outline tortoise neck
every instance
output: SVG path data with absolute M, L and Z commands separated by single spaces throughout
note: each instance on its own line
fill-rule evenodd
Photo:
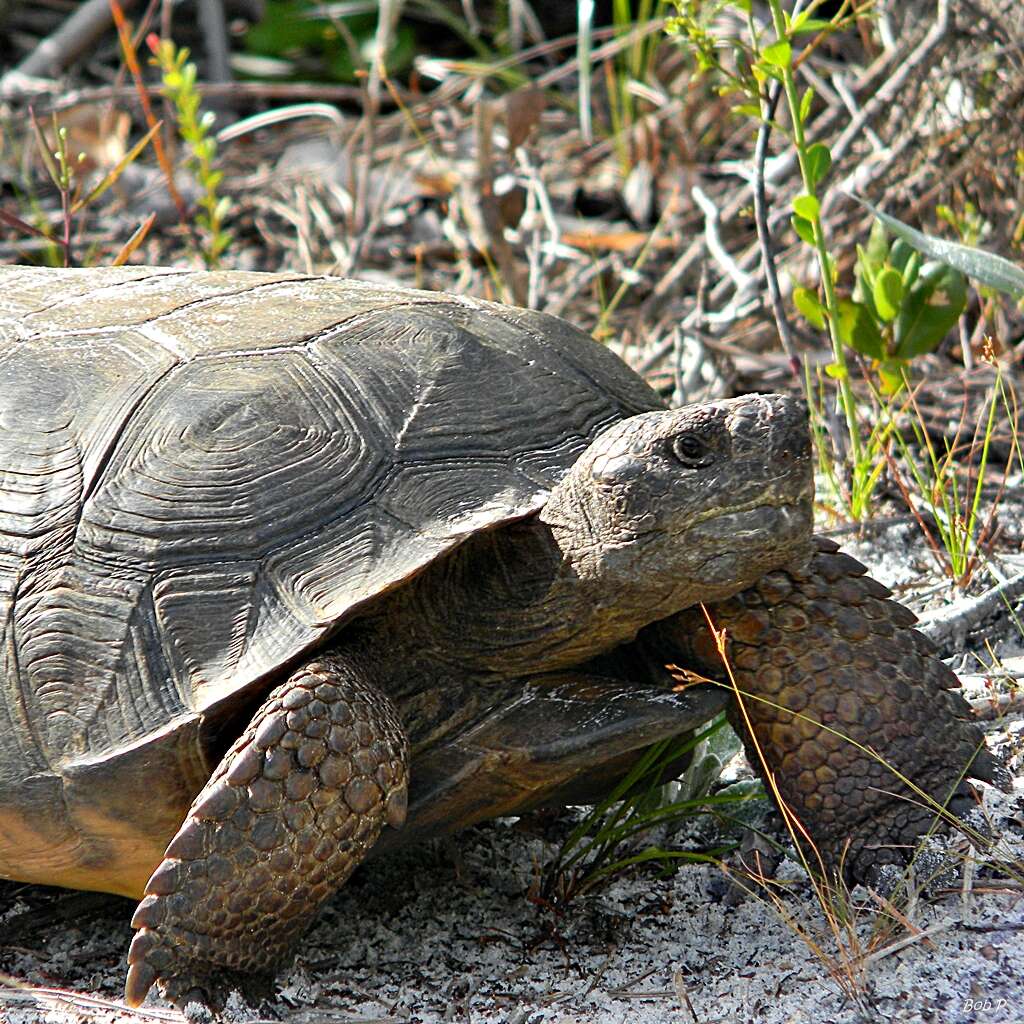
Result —
M 557 525 L 534 517 L 474 536 L 447 558 L 431 565 L 409 587 L 401 589 L 382 608 L 377 621 L 390 636 L 402 635 L 402 647 L 423 658 L 484 676 L 511 677 L 569 667 L 632 639 L 637 631 L 656 617 L 664 595 L 652 594 L 645 581 L 609 576 L 607 564 L 599 564 L 577 536 L 560 535 Z M 601 553 L 604 563 L 613 554 Z

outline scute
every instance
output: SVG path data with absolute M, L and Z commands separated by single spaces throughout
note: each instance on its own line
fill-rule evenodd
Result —
M 69 563 L 82 503 L 102 473 L 109 453 L 138 403 L 175 362 L 166 351 L 129 330 L 86 336 L 72 332 L 55 345 L 50 339 L 26 335 L 20 324 L 6 324 L 7 339 L 0 349 L 0 720 L 7 738 L 0 762 L 0 781 L 6 759 L 20 766 L 46 764 L 39 750 L 83 751 L 98 706 L 116 704 L 118 653 L 124 641 L 134 601 L 124 595 L 135 584 L 130 575 L 83 587 Z M 158 686 L 140 697 L 156 717 L 168 711 Z M 82 635 L 83 606 L 91 603 L 100 629 Z M 111 720 L 115 734 L 126 730 Z
M 299 351 L 288 350 L 241 357 L 218 357 L 185 363 L 164 379 L 131 422 L 99 485 L 83 510 L 80 540 L 92 558 L 161 573 L 174 566 L 225 563 L 264 557 L 270 550 L 318 528 L 324 520 L 347 512 L 387 457 L 378 444 L 367 444 L 365 420 L 338 398 L 333 387 Z

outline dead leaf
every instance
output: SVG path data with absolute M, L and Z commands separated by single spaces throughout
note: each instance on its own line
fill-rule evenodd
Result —
M 532 85 L 526 85 L 505 96 L 505 111 L 509 149 L 514 150 L 524 143 L 534 128 L 539 122 L 546 105 L 544 90 Z

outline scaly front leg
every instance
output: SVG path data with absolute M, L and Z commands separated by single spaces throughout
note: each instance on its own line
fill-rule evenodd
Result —
M 733 708 L 730 717 L 743 738 L 751 764 L 763 776 L 770 772 L 783 803 L 800 821 L 829 869 L 843 865 L 848 880 L 873 880 L 885 864 L 906 865 L 920 839 L 936 825 L 937 808 L 900 779 L 906 778 L 935 802 L 958 816 L 975 803 L 969 778 L 1001 783 L 1001 766 L 991 754 L 952 673 L 937 656 L 933 644 L 913 627 L 915 616 L 890 598 L 890 590 L 864 575 L 866 569 L 827 540 L 819 539 L 808 567 L 770 573 L 749 590 L 708 609 L 712 622 L 726 632 L 729 661 L 744 704 Z M 722 663 L 701 608 L 692 608 L 652 628 L 659 654 L 718 679 L 724 679 Z
M 358 676 L 340 657 L 324 656 L 305 666 L 274 690 L 203 789 L 152 877 L 131 924 L 139 930 L 131 943 L 125 998 L 129 1006 L 139 1006 L 154 982 L 171 1002 L 216 1001 L 224 989 L 225 971 L 271 972 L 286 961 L 323 902 L 342 885 L 376 840 L 384 824 L 400 827 L 406 811 L 407 743 L 391 700 Z

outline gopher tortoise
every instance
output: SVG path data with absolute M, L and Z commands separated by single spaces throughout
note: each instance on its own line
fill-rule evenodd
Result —
M 732 697 L 722 686 L 679 690 L 667 665 L 723 675 L 705 614 L 726 632 L 745 739 L 758 738 L 755 761 L 826 860 L 855 877 L 902 856 L 935 822 L 919 791 L 958 810 L 973 796 L 965 776 L 992 780 L 998 770 L 948 672 L 889 592 L 831 544 L 812 540 L 812 474 L 804 407 L 786 396 L 751 396 L 673 411 L 611 352 L 558 318 L 473 299 L 302 275 L 133 268 L 73 270 L 0 267 L 0 877 L 137 896 L 125 999 L 137 1006 L 156 982 L 169 1000 L 211 999 L 236 972 L 268 975 L 286 961 L 319 908 L 369 852 L 549 803 L 579 802 L 621 777 L 646 746 L 709 721 Z M 916 797 L 871 751 L 919 787 Z

